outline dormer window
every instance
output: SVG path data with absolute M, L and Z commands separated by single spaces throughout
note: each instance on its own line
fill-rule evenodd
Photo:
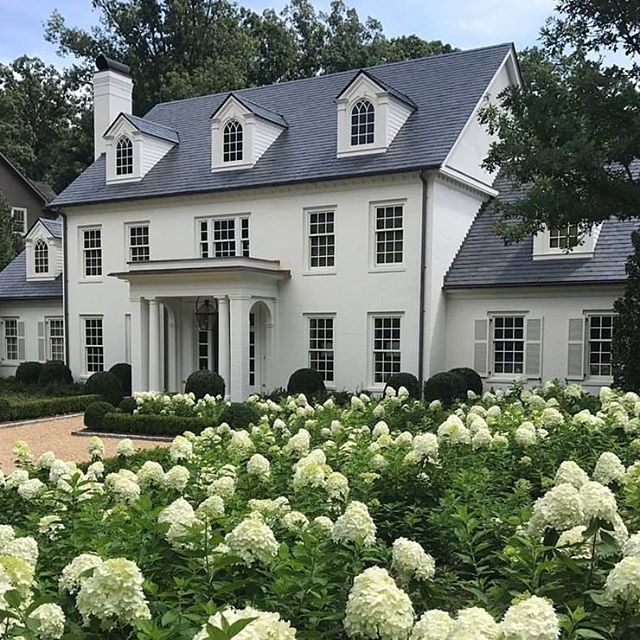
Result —
M 597 225 L 590 229 L 581 228 L 579 224 L 568 223 L 549 229 L 545 228 L 536 234 L 533 239 L 533 260 L 555 259 L 588 258 L 593 257 L 601 226 Z
M 34 270 L 35 274 L 46 274 L 49 270 L 49 249 L 47 244 L 43 239 L 38 239 L 34 245 Z
M 559 249 L 564 250 L 571 249 L 579 245 L 580 237 L 579 230 L 577 224 L 567 224 L 557 228 L 549 229 L 549 247 L 552 249 Z
M 127 136 L 123 136 L 118 139 L 116 146 L 116 155 L 115 159 L 116 165 L 116 176 L 131 175 L 133 172 L 133 145 L 131 139 Z
M 223 133 L 223 162 L 238 162 L 243 160 L 243 127 L 237 120 L 233 119 L 225 125 Z
M 351 111 L 351 145 L 354 146 L 360 145 L 373 144 L 374 140 L 375 112 L 373 104 L 368 100 L 359 100 L 353 107 Z

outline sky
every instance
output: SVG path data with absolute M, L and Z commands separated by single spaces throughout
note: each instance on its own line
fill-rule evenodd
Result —
M 368 15 L 381 20 L 386 36 L 415 34 L 427 40 L 441 40 L 462 49 L 513 41 L 519 49 L 534 44 L 544 20 L 552 14 L 555 0 L 346 0 L 346 5 L 355 7 L 362 20 Z M 0 0 L 0 62 L 6 63 L 23 54 L 40 57 L 49 63 L 63 67 L 68 61 L 58 57 L 54 46 L 46 42 L 43 36 L 43 24 L 56 8 L 63 16 L 69 25 L 87 28 L 97 23 L 97 15 L 92 9 L 90 0 Z M 282 9 L 287 0 L 243 0 L 239 3 L 260 12 L 266 8 Z M 314 5 L 319 9 L 327 10 L 330 0 L 315 0 Z

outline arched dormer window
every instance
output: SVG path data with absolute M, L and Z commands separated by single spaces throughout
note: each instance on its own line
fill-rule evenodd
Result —
M 116 156 L 115 160 L 116 164 L 116 175 L 118 176 L 129 175 L 133 173 L 133 145 L 131 139 L 126 136 L 122 136 L 118 141 L 116 145 Z
M 234 162 L 243 160 L 243 126 L 235 119 L 229 121 L 225 126 L 223 132 L 223 162 Z
M 34 243 L 34 272 L 37 274 L 45 274 L 49 272 L 49 251 L 47 243 L 44 240 L 40 239 Z
M 353 107 L 351 111 L 351 146 L 365 145 L 374 143 L 375 110 L 373 105 L 369 100 L 363 99 L 357 102 Z

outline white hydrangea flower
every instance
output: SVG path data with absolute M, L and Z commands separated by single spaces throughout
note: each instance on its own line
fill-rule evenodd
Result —
M 31 479 L 27 480 L 19 485 L 17 491 L 20 497 L 27 501 L 32 500 L 40 495 L 46 488 L 45 484 L 35 477 Z
M 87 625 L 91 617 L 95 617 L 110 629 L 119 624 L 134 625 L 140 621 L 150 619 L 151 615 L 143 590 L 144 577 L 135 563 L 124 558 L 113 558 L 105 561 L 95 567 L 92 575 L 82 580 L 76 600 L 76 606 L 84 621 Z
M 252 455 L 247 464 L 247 473 L 251 476 L 253 476 L 261 480 L 267 480 L 270 476 L 270 461 L 264 456 L 258 453 Z
M 389 435 L 389 428 L 388 424 L 384 421 L 380 420 L 374 426 L 371 434 L 373 439 L 377 439 L 382 435 Z
M 459 417 L 452 413 L 437 429 L 437 437 L 441 440 L 450 442 L 454 444 L 469 444 L 471 440 L 471 436 L 470 432 Z
M 330 499 L 335 500 L 346 500 L 349 493 L 349 486 L 348 479 L 342 474 L 338 472 L 331 472 L 326 479 L 325 488 L 327 491 Z
M 569 529 L 584 523 L 583 503 L 579 491 L 572 485 L 565 483 L 554 487 L 535 502 L 531 519 L 529 523 L 529 531 L 542 535 L 545 529 L 549 527 L 559 532 Z
M 29 480 L 29 472 L 24 469 L 16 469 L 5 477 L 5 489 L 14 489 L 18 488 L 21 484 Z
M 105 468 L 103 461 L 97 460 L 88 466 L 86 475 L 88 479 L 95 480 L 95 481 L 99 480 L 103 477 Z
M 11 540 L 4 544 L 0 550 L 1 555 L 13 556 L 21 559 L 33 567 L 37 564 L 39 553 L 37 542 L 33 537 L 29 536 L 18 537 Z
M 616 564 L 609 574 L 605 582 L 604 593 L 605 598 L 612 603 L 616 603 L 630 605 L 637 608 L 640 603 L 640 556 L 636 555 L 632 555 L 624 558 Z
M 255 447 L 249 433 L 245 430 L 238 430 L 236 431 L 232 431 L 230 440 L 227 446 L 227 451 L 231 457 L 239 460 L 243 460 L 250 456 L 254 451 Z
M 296 640 L 296 630 L 290 626 L 290 623 L 281 619 L 279 614 L 274 612 L 263 612 L 249 607 L 242 609 L 227 608 L 208 618 L 208 624 L 220 630 L 223 615 L 227 623 L 231 624 L 244 619 L 254 619 L 244 629 L 234 636 L 234 640 Z M 194 636 L 193 640 L 206 640 L 210 637 L 205 624 L 199 633 Z
M 398 574 L 403 581 L 407 582 L 413 578 L 423 581 L 427 581 L 432 580 L 435 574 L 435 561 L 432 556 L 427 553 L 419 543 L 401 537 L 394 541 L 392 549 L 392 567 Z
M 587 530 L 586 525 L 579 525 L 561 533 L 556 544 L 556 548 L 560 551 L 571 556 L 572 558 L 581 559 L 590 559 L 592 556 L 592 548 L 588 541 L 585 539 L 584 534 Z
M 507 611 L 500 625 L 503 640 L 556 640 L 560 635 L 559 619 L 554 610 L 552 603 L 545 599 L 534 595 L 511 606 Z
M 37 629 L 36 634 L 39 640 L 59 640 L 62 636 L 64 632 L 65 622 L 65 616 L 63 610 L 59 605 L 51 603 L 46 603 L 38 606 L 29 614 L 29 620 L 37 623 Z
M 459 611 L 448 639 L 455 640 L 500 640 L 500 630 L 498 625 L 490 614 L 485 610 L 479 607 L 472 607 Z
M 24 600 L 30 601 L 32 597 L 32 588 L 34 584 L 35 566 L 19 557 L 11 555 L 0 555 L 0 607 L 6 606 L 3 594 L 10 590 L 14 589 L 18 591 Z
M 120 440 L 117 446 L 117 456 L 128 457 L 134 455 L 135 449 L 132 440 L 128 438 Z
M 298 511 L 289 511 L 282 516 L 281 522 L 284 528 L 293 533 L 297 533 L 305 530 L 309 526 L 309 521 L 305 514 Z
M 319 449 L 315 449 L 306 456 L 300 459 L 294 466 L 293 485 L 295 489 L 312 488 L 317 488 L 324 487 L 326 481 L 327 475 L 331 470 L 326 464 L 326 457 L 323 451 Z
M 581 486 L 580 491 L 580 495 L 583 505 L 585 522 L 589 522 L 595 518 L 608 521 L 614 523 L 617 518 L 617 505 L 615 496 L 610 489 L 595 481 L 588 481 Z
M 165 474 L 162 466 L 157 461 L 145 461 L 141 468 L 138 470 L 137 475 L 138 481 L 142 489 L 148 489 L 152 487 L 161 488 L 164 484 Z
M 206 498 L 196 509 L 196 516 L 201 519 L 215 519 L 225 515 L 225 504 L 223 498 L 218 495 L 213 495 Z
M 236 487 L 236 482 L 235 477 L 224 475 L 211 482 L 207 489 L 208 496 L 217 495 L 221 496 L 225 500 L 230 498 L 234 495 Z
M 413 626 L 414 612 L 409 596 L 398 587 L 385 569 L 375 566 L 367 569 L 356 577 L 348 597 L 344 622 L 345 631 L 349 637 L 389 640 L 406 640 Z
M 279 545 L 272 530 L 265 522 L 261 514 L 254 512 L 242 521 L 230 532 L 225 535 L 225 543 L 229 549 L 229 553 L 240 558 L 246 566 L 251 566 L 256 561 L 267 565 L 278 553 Z
M 55 454 L 51 451 L 47 451 L 40 455 L 36 463 L 36 467 L 40 470 L 45 470 L 50 469 L 51 466 L 56 459 Z
M 23 440 L 18 440 L 14 443 L 12 451 L 16 466 L 22 467 L 31 464 L 33 458 L 32 453 L 28 444 Z
M 608 485 L 615 482 L 620 482 L 625 478 L 626 471 L 625 467 L 617 455 L 611 452 L 603 452 L 597 460 L 592 479 L 604 485 Z
M 10 525 L 0 525 L 0 552 L 4 546 L 15 539 L 16 536 L 14 528 Z
M 159 524 L 169 524 L 169 527 L 165 535 L 168 542 L 174 545 L 180 545 L 177 539 L 187 534 L 192 526 L 200 523 L 191 504 L 183 498 L 178 498 L 160 512 L 157 519 Z
M 375 543 L 376 527 L 369 513 L 367 505 L 361 502 L 353 501 L 347 505 L 344 512 L 336 521 L 334 525 L 333 538 L 336 542 L 353 542 L 367 546 Z
M 584 484 L 589 481 L 589 475 L 576 463 L 570 460 L 562 462 L 556 472 L 554 483 L 556 486 L 561 484 L 568 483 L 578 489 Z
M 59 515 L 51 514 L 40 518 L 38 522 L 38 532 L 52 540 L 58 537 L 58 534 L 65 529 L 65 527 Z
M 102 460 L 104 456 L 105 452 L 105 447 L 103 442 L 100 437 L 96 436 L 91 436 L 88 447 L 88 451 L 92 460 Z
M 141 490 L 137 482 L 137 477 L 132 472 L 124 473 L 128 470 L 122 469 L 117 473 L 111 473 L 107 475 L 105 482 L 106 487 L 111 491 L 117 501 L 126 502 L 132 502 L 136 500 L 140 497 Z
M 552 406 L 547 406 L 543 411 L 541 417 L 542 424 L 547 428 L 552 428 L 564 425 L 564 417 L 559 410 Z
M 303 456 L 307 455 L 310 449 L 311 435 L 306 429 L 300 429 L 297 433 L 292 436 L 284 446 L 282 450 L 285 455 L 293 454 L 299 456 Z
M 63 568 L 61 575 L 58 582 L 60 591 L 64 593 L 74 594 L 79 589 L 81 581 L 85 579 L 84 573 L 102 564 L 102 559 L 97 555 L 93 553 L 84 553 L 77 556 Z
M 514 433 L 514 438 L 517 444 L 524 447 L 536 444 L 538 435 L 534 424 L 529 421 L 525 421 L 518 426 Z
M 173 440 L 170 446 L 169 451 L 170 458 L 173 462 L 188 461 L 193 457 L 193 444 L 183 435 L 178 435 Z
M 482 448 L 491 446 L 493 443 L 493 438 L 489 430 L 490 429 L 479 429 L 472 437 L 471 441 L 472 447 L 475 450 Z
M 329 518 L 325 516 L 316 516 L 312 522 L 312 526 L 318 531 L 325 535 L 329 536 L 333 536 L 334 525 L 333 521 Z
M 435 434 L 426 432 L 428 433 L 421 433 L 415 436 L 412 442 L 412 449 L 417 456 L 419 461 L 428 461 L 434 463 L 438 462 L 439 445 L 438 438 Z
M 170 489 L 180 492 L 184 491 L 190 479 L 190 472 L 186 467 L 179 465 L 175 465 L 164 474 L 164 486 Z
M 640 531 L 630 536 L 623 546 L 623 554 L 625 557 L 632 556 L 636 556 L 640 555 Z
M 447 612 L 436 609 L 426 611 L 416 623 L 411 633 L 410 640 L 447 640 L 454 626 L 455 622 Z

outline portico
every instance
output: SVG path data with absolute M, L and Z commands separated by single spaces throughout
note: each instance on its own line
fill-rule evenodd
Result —
M 252 393 L 270 389 L 270 362 L 273 357 L 279 283 L 289 278 L 289 271 L 280 269 L 279 262 L 252 258 L 216 258 L 130 263 L 128 271 L 109 274 L 129 283 L 130 297 L 134 310 L 131 320 L 133 390 L 182 391 L 188 374 L 198 369 L 215 370 L 225 379 L 227 396 L 234 401 L 242 401 Z

